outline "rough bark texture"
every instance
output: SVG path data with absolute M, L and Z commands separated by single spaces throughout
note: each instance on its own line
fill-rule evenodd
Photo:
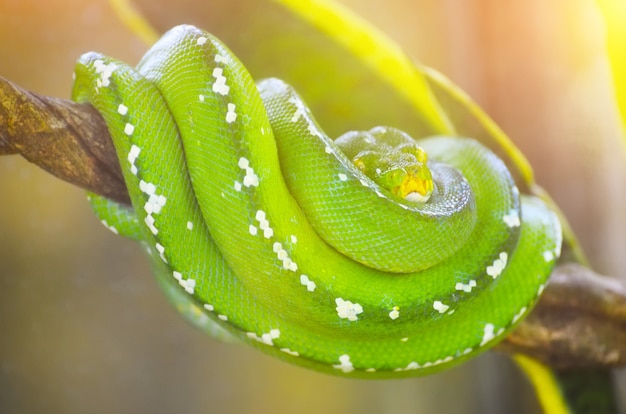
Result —
M 61 179 L 85 189 L 118 201 L 129 202 L 128 197 L 115 151 L 104 121 L 96 110 L 88 104 L 78 104 L 71 101 L 41 96 L 27 91 L 0 77 L 0 155 L 19 154 L 29 161 Z
M 587 268 L 574 264 L 565 264 L 557 267 L 551 276 L 550 281 L 537 306 L 521 325 L 497 347 L 501 351 L 523 353 L 533 357 L 558 370 L 597 367 L 614 367 L 626 365 L 626 285 L 619 279 L 599 275 Z

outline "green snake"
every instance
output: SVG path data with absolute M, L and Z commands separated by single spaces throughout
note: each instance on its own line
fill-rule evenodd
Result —
M 73 95 L 78 102 L 90 102 L 104 117 L 117 151 L 133 208 L 94 195 L 90 197 L 98 218 L 113 232 L 139 240 L 148 250 L 160 285 L 180 309 L 194 309 L 196 323 L 220 331 L 289 362 L 331 374 L 370 378 L 400 377 L 430 374 L 468 359 L 493 346 L 528 313 L 542 292 L 561 247 L 561 233 L 557 217 L 539 198 L 520 194 L 504 163 L 476 140 L 459 137 L 427 137 L 418 141 L 389 126 L 348 133 L 334 141 L 325 134 L 297 93 L 282 80 L 268 79 L 255 83 L 243 64 L 215 37 L 192 26 L 178 26 L 169 31 L 148 51 L 136 68 L 97 53 L 86 53 L 77 62 Z

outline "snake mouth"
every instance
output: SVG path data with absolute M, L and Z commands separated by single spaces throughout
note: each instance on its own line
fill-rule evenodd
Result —
M 407 172 L 399 186 L 393 187 L 393 193 L 399 197 L 411 202 L 424 203 L 428 201 L 433 191 L 433 184 L 432 179 L 424 178 L 410 172 Z
M 411 202 L 424 203 L 428 201 L 433 191 L 433 181 L 409 173 L 404 178 L 401 184 L 393 189 L 393 192 L 399 197 Z

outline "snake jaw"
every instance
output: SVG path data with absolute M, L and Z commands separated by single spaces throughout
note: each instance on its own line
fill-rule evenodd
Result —
M 421 170 L 417 173 L 407 172 L 401 184 L 393 189 L 393 193 L 399 197 L 411 202 L 420 203 L 424 203 L 428 201 L 433 191 L 433 181 L 429 174 L 420 174 Z M 428 177 L 424 177 L 420 175 L 428 175 Z

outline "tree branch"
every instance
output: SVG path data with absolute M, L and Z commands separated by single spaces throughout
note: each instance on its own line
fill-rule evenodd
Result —
M 561 370 L 594 367 L 613 367 L 626 365 L 626 284 L 620 280 L 601 276 L 584 267 L 573 264 L 564 264 L 556 268 L 538 305 L 531 314 L 497 349 L 504 352 L 523 353 L 540 360 L 550 366 Z M 0 77 L 0 155 L 18 154 L 61 179 L 88 190 L 118 201 L 130 203 L 115 151 L 105 123 L 97 111 L 90 105 L 41 96 L 24 90 Z
M 562 370 L 598 367 L 614 367 L 626 365 L 626 284 L 623 280 L 599 275 L 582 266 L 570 263 L 557 266 L 550 278 L 549 283 L 536 307 L 517 329 L 508 336 L 496 349 L 503 351 L 522 353 L 533 357 L 556 369 Z
M 41 96 L 23 89 L 0 76 L 0 155 L 19 154 L 48 172 L 65 181 L 115 200 L 129 203 L 129 199 L 115 151 L 105 123 L 97 111 L 90 104 L 78 104 L 71 101 Z

